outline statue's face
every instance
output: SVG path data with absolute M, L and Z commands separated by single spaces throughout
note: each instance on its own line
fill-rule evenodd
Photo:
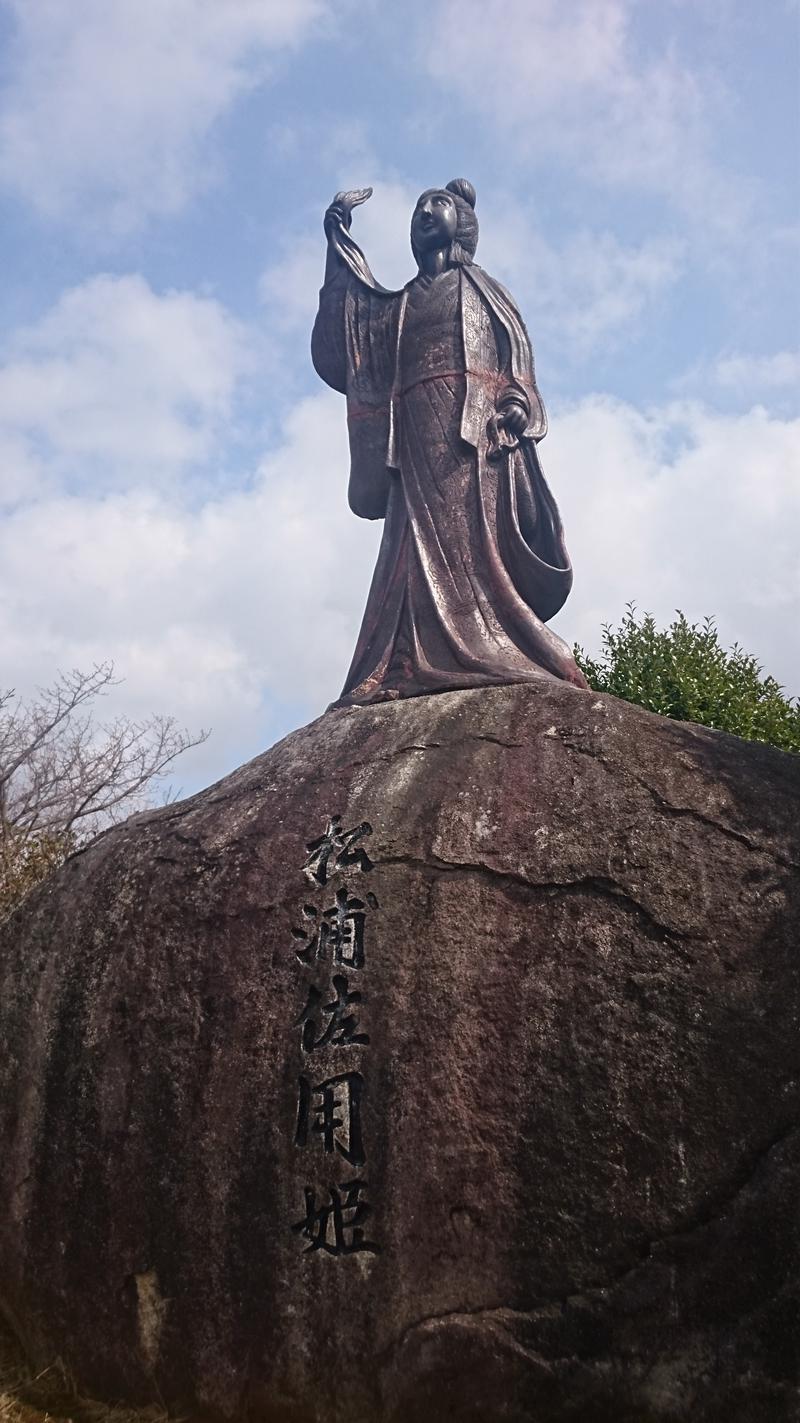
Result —
M 411 232 L 412 244 L 420 251 L 435 249 L 447 246 L 454 240 L 457 228 L 457 211 L 452 199 L 446 192 L 432 191 L 421 196 L 412 215 Z

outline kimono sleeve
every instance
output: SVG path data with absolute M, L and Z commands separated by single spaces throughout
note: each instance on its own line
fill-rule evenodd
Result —
M 330 386 L 347 395 L 347 413 L 351 463 L 348 497 L 353 513 L 370 520 L 385 517 L 391 477 L 387 464 L 391 421 L 392 395 L 396 369 L 401 295 L 372 288 L 345 266 L 321 288 L 319 308 L 312 335 L 312 360 L 319 375 Z
M 311 351 L 314 368 L 324 382 L 342 394 L 346 394 L 347 382 L 347 345 L 345 337 L 345 306 L 350 275 L 341 267 L 329 281 L 320 289 L 318 310 L 311 336 Z

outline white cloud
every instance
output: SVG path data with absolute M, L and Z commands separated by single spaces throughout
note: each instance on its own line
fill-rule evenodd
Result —
M 90 495 L 43 498 L 0 520 L 0 663 L 4 677 L 22 690 L 50 679 L 55 667 L 85 666 L 110 656 L 127 680 L 113 702 L 134 716 L 157 710 L 172 713 L 193 727 L 212 725 L 215 736 L 185 764 L 193 776 L 206 780 L 267 744 L 280 703 L 318 711 L 337 695 L 350 661 L 380 529 L 350 515 L 346 498 L 347 460 L 344 401 L 327 391 L 293 407 L 281 443 L 263 460 L 253 484 L 195 506 L 137 488 L 100 497 Z
M 276 328 L 280 331 L 299 332 L 305 330 L 310 334 L 317 307 L 318 292 L 323 283 L 325 258 L 325 240 L 320 224 L 320 236 L 298 235 L 287 245 L 283 255 L 263 272 L 259 282 L 259 296 Z
M 542 244 L 536 264 L 538 299 L 535 303 L 553 333 L 560 337 L 562 344 L 582 355 L 587 355 L 603 343 L 607 350 L 609 337 L 628 338 L 646 307 L 676 281 L 681 271 L 681 247 L 675 241 L 655 238 L 636 246 L 624 246 L 612 234 L 582 232 L 568 241 L 559 251 Z
M 700 398 L 733 410 L 750 409 L 761 401 L 774 413 L 789 417 L 797 414 L 800 409 L 800 351 L 780 350 L 770 354 L 758 354 L 734 351 L 719 354 L 713 359 L 695 361 L 669 384 L 678 397 Z
M 645 309 L 664 294 L 682 275 L 685 249 L 676 239 L 656 237 L 638 244 L 622 244 L 611 232 L 580 230 L 559 244 L 549 242 L 530 214 L 523 211 L 511 198 L 492 199 L 486 221 L 482 221 L 480 257 L 490 271 L 507 283 L 524 313 L 535 339 L 545 334 L 550 345 L 573 357 L 584 358 L 602 345 L 606 350 L 613 341 L 630 340 Z M 476 210 L 481 218 L 480 193 Z
M 17 332 L 7 345 L 0 367 L 0 504 L 18 500 L 30 482 L 70 481 L 95 487 L 135 482 L 169 483 L 182 471 L 207 459 L 230 416 L 236 386 L 250 359 L 244 330 L 217 301 L 185 292 L 155 293 L 140 275 L 116 277 L 100 275 L 67 292 L 37 324 Z
M 542 456 L 560 504 L 576 574 L 574 591 L 557 624 L 563 635 L 596 648 L 602 622 L 618 622 L 627 601 L 634 600 L 665 624 L 679 607 L 693 620 L 715 614 L 725 646 L 737 641 L 797 696 L 800 691 L 800 422 L 775 418 L 758 406 L 739 416 L 717 414 L 698 404 L 678 403 L 643 413 L 624 403 L 597 396 L 557 413 Z
M 211 127 L 243 91 L 268 77 L 273 54 L 300 41 L 325 9 L 324 0 L 68 0 L 2 0 L 17 24 L 11 52 L 15 72 L 0 109 L 0 180 L 13 187 L 45 214 L 84 217 L 89 211 L 118 226 L 134 225 L 150 213 L 174 213 L 207 178 L 213 162 L 205 145 Z
M 231 446 L 222 446 L 251 356 L 246 332 L 218 302 L 189 292 L 156 294 L 140 276 L 100 276 L 66 293 L 37 324 L 14 334 L 0 371 L 0 552 L 0 680 L 24 691 L 51 680 L 56 670 L 112 658 L 127 681 L 112 702 L 133 716 L 167 710 L 193 726 L 214 725 L 214 741 L 194 753 L 196 776 L 214 774 L 270 733 L 265 729 L 280 702 L 321 707 L 335 695 L 347 669 L 373 557 L 376 529 L 352 518 L 346 504 L 346 432 L 342 397 L 325 392 L 292 408 L 276 449 L 226 481 L 211 474 Z
M 516 154 L 551 166 L 566 158 L 575 169 L 597 184 L 632 184 L 668 198 L 707 223 L 727 227 L 748 201 L 742 185 L 733 185 L 713 163 L 709 154 L 710 118 L 719 96 L 713 81 L 683 63 L 673 47 L 663 47 L 654 59 L 642 49 L 633 32 L 634 0 L 500 0 L 440 0 L 421 43 L 430 71 L 445 87 L 457 90 L 467 103 L 487 116 L 499 132 L 513 133 Z
M 722 387 L 742 392 L 765 391 L 788 388 L 797 392 L 800 388 L 800 351 L 782 351 L 771 355 L 759 356 L 744 354 L 733 354 L 718 358 L 713 374 L 717 384 Z

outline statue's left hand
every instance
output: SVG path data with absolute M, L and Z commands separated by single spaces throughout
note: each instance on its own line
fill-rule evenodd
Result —
M 500 413 L 500 418 L 505 429 L 518 439 L 523 436 L 529 422 L 529 413 L 527 409 L 521 402 L 509 401 L 503 407 Z
M 527 402 L 513 389 L 499 400 L 495 415 L 490 418 L 487 428 L 488 441 L 487 454 L 488 459 L 494 462 L 500 460 L 505 452 L 516 449 L 529 424 L 530 414 Z

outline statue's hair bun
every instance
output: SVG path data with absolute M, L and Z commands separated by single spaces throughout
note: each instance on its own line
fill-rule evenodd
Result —
M 474 209 L 476 200 L 476 193 L 472 184 L 467 180 L 463 178 L 457 178 L 447 183 L 446 189 L 464 200 L 470 207 Z

